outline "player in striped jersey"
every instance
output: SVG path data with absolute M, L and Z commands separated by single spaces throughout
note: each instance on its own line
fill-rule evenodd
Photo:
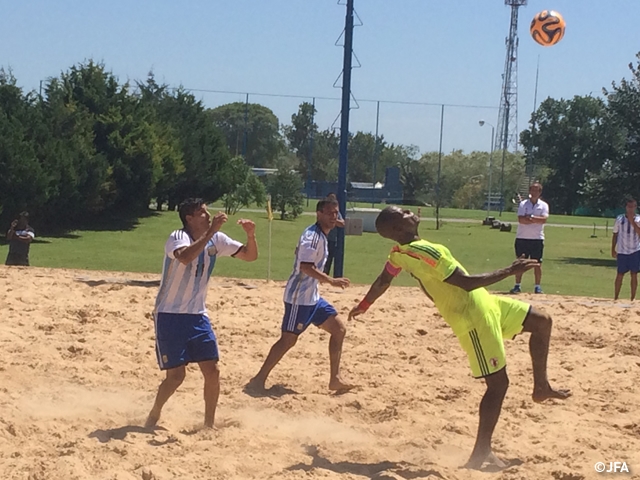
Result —
M 330 374 L 329 389 L 335 391 L 345 391 L 354 387 L 341 380 L 339 372 L 343 340 L 346 333 L 346 327 L 334 307 L 319 295 L 318 287 L 319 283 L 328 283 L 335 287 L 346 288 L 350 283 L 347 278 L 333 278 L 324 273 L 323 269 L 328 255 L 327 234 L 335 227 L 339 212 L 337 200 L 332 199 L 318 201 L 316 209 L 317 222 L 306 229 L 300 237 L 296 251 L 293 271 L 287 283 L 284 294 L 285 312 L 281 329 L 281 337 L 272 347 L 259 372 L 247 385 L 247 392 L 264 392 L 267 378 L 272 370 L 282 358 L 296 343 L 299 335 L 312 324 L 330 333 L 329 349 L 330 357 Z
M 635 299 L 638 281 L 637 277 L 640 270 L 640 215 L 637 214 L 637 201 L 631 197 L 625 198 L 625 207 L 626 213 L 617 217 L 613 227 L 613 231 L 611 251 L 612 257 L 616 259 L 617 265 L 617 273 L 614 284 L 614 300 L 618 300 L 624 276 L 628 272 L 630 272 L 631 282 L 631 301 Z
M 151 428 L 157 424 L 163 406 L 184 380 L 188 363 L 197 363 L 204 377 L 205 427 L 213 427 L 216 408 L 220 390 L 218 361 L 219 357 L 217 340 L 208 317 L 205 304 L 208 282 L 218 257 L 229 256 L 246 261 L 254 261 L 258 254 L 255 232 L 255 223 L 241 218 L 238 222 L 247 234 L 247 241 L 245 245 L 218 231 L 227 220 L 225 213 L 217 213 L 212 219 L 202 199 L 188 199 L 179 205 L 179 214 L 184 227 L 171 233 L 165 247 L 165 257 L 161 285 L 157 296 L 155 311 L 156 353 L 160 369 L 166 371 L 166 377 L 159 387 L 155 402 L 144 426 Z
M 533 365 L 534 387 L 532 397 L 535 402 L 541 402 L 550 398 L 565 399 L 571 394 L 565 390 L 554 390 L 547 380 L 547 361 L 552 323 L 549 316 L 518 300 L 492 295 L 484 288 L 511 276 L 535 267 L 537 260 L 520 258 L 509 267 L 486 274 L 470 275 L 445 246 L 432 243 L 420 238 L 418 232 L 419 218 L 411 212 L 397 207 L 386 207 L 378 217 L 375 224 L 379 234 L 398 243 L 392 250 L 385 267 L 360 304 L 352 309 L 349 319 L 362 314 L 388 289 L 393 279 L 403 269 L 416 278 L 425 294 L 433 301 L 444 319 L 451 327 L 468 356 L 473 376 L 485 380 L 487 389 L 480 405 L 480 420 L 475 447 L 466 467 L 479 469 L 486 460 L 504 468 L 504 463 L 492 454 L 491 438 L 499 417 L 509 383 L 506 371 L 506 361 L 503 338 L 511 339 L 523 331 L 531 333 L 530 350 Z

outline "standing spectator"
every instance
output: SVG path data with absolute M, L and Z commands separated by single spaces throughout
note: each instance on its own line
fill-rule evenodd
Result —
M 636 214 L 637 208 L 637 203 L 635 199 L 628 197 L 625 200 L 625 205 L 626 213 L 617 217 L 613 228 L 612 245 L 611 255 L 617 260 L 617 274 L 615 280 L 615 293 L 614 300 L 618 299 L 622 284 L 624 275 L 630 271 L 631 283 L 631 301 L 635 299 L 637 288 L 637 275 L 640 268 L 640 215 Z
M 518 210 L 518 225 L 515 243 L 515 252 L 517 258 L 528 258 L 537 260 L 539 265 L 534 268 L 535 286 L 534 293 L 539 294 L 543 293 L 541 286 L 541 282 L 542 272 L 541 267 L 543 255 L 544 243 L 544 226 L 547 221 L 549 214 L 549 208 L 548 204 L 540 199 L 543 187 L 539 182 L 535 182 L 529 188 L 529 198 L 520 202 Z M 514 293 L 521 293 L 521 280 L 524 272 L 518 272 L 515 276 L 515 287 L 509 292 Z
M 336 228 L 344 228 L 345 222 L 339 211 L 338 213 L 338 217 L 334 228 L 331 229 L 327 236 L 328 246 L 328 255 L 326 263 L 323 271 L 327 275 L 331 274 L 330 273 L 337 246 L 338 241 Z M 333 202 L 337 202 L 337 198 L 334 193 L 330 193 L 325 199 Z
M 20 214 L 18 219 L 13 221 L 7 233 L 6 237 L 9 243 L 9 252 L 6 259 L 5 265 L 24 266 L 29 266 L 29 256 L 30 244 L 35 237 L 34 229 L 28 223 L 29 213 L 25 211 Z

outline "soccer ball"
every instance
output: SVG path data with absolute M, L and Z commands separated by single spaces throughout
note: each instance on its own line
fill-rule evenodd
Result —
M 530 30 L 531 35 L 536 42 L 543 46 L 551 46 L 557 44 L 563 37 L 565 32 L 566 24 L 563 18 L 558 12 L 550 10 L 545 10 L 535 15 L 531 23 Z

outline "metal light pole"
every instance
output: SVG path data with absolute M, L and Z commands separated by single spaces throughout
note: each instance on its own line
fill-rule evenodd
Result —
M 492 180 L 492 156 L 494 148 L 495 128 L 493 125 L 480 119 L 479 124 L 482 127 L 485 123 L 490 126 L 491 126 L 492 130 L 491 137 L 491 144 L 489 164 L 489 181 L 487 201 L 487 218 L 491 210 L 491 202 Z
M 346 186 L 347 174 L 348 152 L 349 122 L 351 87 L 352 53 L 354 18 L 354 0 L 347 0 L 346 7 L 344 51 L 342 78 L 342 97 L 341 120 L 340 143 L 339 156 L 338 195 L 339 208 L 343 218 L 346 218 L 346 204 L 347 190 Z M 345 233 L 343 228 L 338 228 L 338 242 L 335 256 L 334 273 L 334 277 L 343 277 L 344 259 Z

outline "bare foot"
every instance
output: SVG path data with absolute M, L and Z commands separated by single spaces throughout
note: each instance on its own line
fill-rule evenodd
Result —
M 469 469 L 480 470 L 485 462 L 495 466 L 501 469 L 507 468 L 508 464 L 502 460 L 497 457 L 490 449 L 489 452 L 485 454 L 477 454 L 472 456 L 469 460 L 463 467 Z
M 548 399 L 559 399 L 563 400 L 569 398 L 572 394 L 570 390 L 566 389 L 562 389 L 556 390 L 552 388 L 548 383 L 545 388 L 535 388 L 532 397 L 533 401 L 539 403 L 543 402 Z
M 159 421 L 160 415 L 159 413 L 152 411 L 151 411 L 144 425 L 144 428 L 151 429 L 152 429 L 156 426 L 158 421 Z
M 329 390 L 342 393 L 349 391 L 357 387 L 357 385 L 350 384 L 344 383 L 340 378 L 336 378 L 331 380 L 329 384 Z
M 256 392 L 263 392 L 266 390 L 265 385 L 265 381 L 260 380 L 256 377 L 254 377 L 245 385 L 244 389 L 245 391 Z

